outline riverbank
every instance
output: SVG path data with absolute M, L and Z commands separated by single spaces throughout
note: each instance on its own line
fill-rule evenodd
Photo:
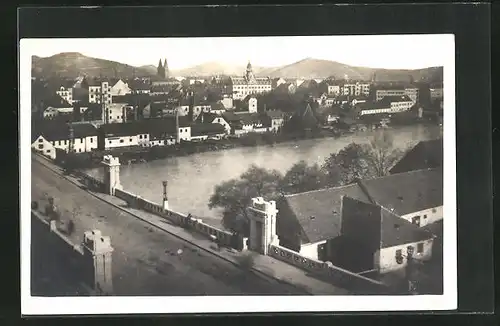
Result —
M 183 157 L 208 152 L 213 152 L 245 147 L 273 146 L 275 145 L 307 140 L 318 139 L 336 139 L 348 136 L 353 134 L 359 129 L 355 128 L 345 128 L 330 127 L 307 132 L 295 133 L 252 133 L 239 137 L 231 137 L 219 140 L 209 140 L 198 142 L 189 142 L 185 141 L 171 146 L 138 147 L 119 148 L 103 151 L 98 150 L 88 153 L 77 153 L 70 160 L 65 157 L 61 157 L 57 158 L 56 163 L 62 166 L 67 162 L 71 161 L 71 165 L 75 168 L 82 169 L 88 169 L 97 168 L 100 164 L 104 155 L 112 155 L 119 158 L 122 163 L 127 165 L 147 162 L 176 157 Z M 390 124 L 387 129 L 424 125 L 434 126 L 434 122 L 422 121 L 418 123 Z M 366 129 L 361 129 L 369 132 L 374 129 L 385 128 L 378 126 L 365 126 Z

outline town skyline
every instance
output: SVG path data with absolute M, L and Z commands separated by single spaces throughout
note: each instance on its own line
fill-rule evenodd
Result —
M 351 66 L 384 69 L 421 69 L 445 65 L 449 44 L 453 39 L 453 35 L 363 35 L 361 36 L 313 36 L 269 37 L 165 38 L 150 38 L 132 39 L 118 38 L 108 39 L 104 38 L 94 39 L 21 39 L 21 45 L 29 50 L 31 56 L 48 57 L 62 53 L 74 52 L 91 57 L 119 62 L 137 67 L 152 65 L 156 67 L 159 59 L 167 59 L 169 69 L 176 70 L 189 68 L 208 63 L 221 63 L 229 65 L 246 65 L 249 61 L 254 67 L 271 68 L 289 65 L 309 58 L 313 59 L 333 61 Z M 247 49 L 242 53 L 235 53 L 235 49 Z M 133 42 L 133 51 L 127 50 Z M 204 48 L 201 52 L 195 48 Z M 368 51 L 371 55 L 367 56 Z

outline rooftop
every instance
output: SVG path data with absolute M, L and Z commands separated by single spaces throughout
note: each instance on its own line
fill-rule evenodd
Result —
M 391 174 L 406 172 L 416 170 L 429 169 L 442 167 L 443 163 L 443 138 L 434 140 L 421 141 L 406 153 L 390 170 Z

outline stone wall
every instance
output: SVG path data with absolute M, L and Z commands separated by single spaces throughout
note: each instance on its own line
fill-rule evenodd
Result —
M 389 288 L 382 283 L 377 281 L 351 272 L 331 264 L 305 257 L 296 252 L 278 245 L 270 245 L 269 255 L 275 258 L 310 272 L 320 278 L 324 278 L 331 283 L 348 288 L 354 291 L 359 291 L 359 294 L 384 294 L 389 293 Z
M 95 286 L 97 279 L 95 268 L 99 267 L 94 263 L 94 252 L 87 251 L 82 244 L 74 244 L 65 233 L 57 229 L 56 221 L 50 221 L 42 214 L 32 209 L 31 214 L 31 263 L 32 295 L 99 295 L 110 294 L 109 287 L 103 286 L 107 291 L 97 289 Z M 50 284 L 43 290 L 40 289 L 40 285 L 43 278 L 50 280 Z M 37 282 L 34 289 L 33 282 Z
M 150 213 L 160 216 L 174 223 L 187 229 L 193 230 L 204 235 L 210 240 L 217 241 L 220 245 L 243 248 L 243 244 L 239 245 L 234 243 L 235 237 L 232 233 L 215 227 L 205 223 L 200 219 L 170 210 L 164 210 L 161 205 L 148 200 L 127 191 L 119 189 L 115 189 L 115 196 L 125 201 L 130 207 L 143 210 Z

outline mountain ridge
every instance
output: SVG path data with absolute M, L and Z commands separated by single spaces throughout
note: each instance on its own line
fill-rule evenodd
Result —
M 391 81 L 395 82 L 404 81 L 443 81 L 443 67 L 432 67 L 417 69 L 386 69 L 352 66 L 334 61 L 308 57 L 293 63 L 278 67 L 252 67 L 256 76 L 275 78 L 288 78 L 317 79 L 331 78 L 340 79 L 347 77 L 351 79 L 371 80 L 375 75 L 375 81 Z M 145 65 L 137 67 L 114 61 L 90 57 L 77 52 L 64 52 L 48 57 L 32 56 L 32 75 L 36 77 L 47 77 L 55 75 L 63 77 L 73 78 L 83 75 L 94 77 L 98 76 L 127 78 L 144 76 L 144 77 L 156 75 L 156 65 Z M 207 77 L 217 75 L 243 76 L 247 65 L 230 65 L 212 61 L 181 69 L 171 69 L 170 76 L 190 76 Z

